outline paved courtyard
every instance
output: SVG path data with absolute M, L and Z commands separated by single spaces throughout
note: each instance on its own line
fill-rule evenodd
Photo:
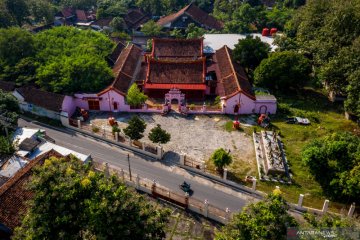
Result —
M 177 158 L 179 153 L 184 153 L 190 157 L 202 161 L 206 161 L 211 155 L 214 150 L 221 147 L 230 151 L 236 160 L 253 165 L 255 157 L 254 154 L 254 149 L 251 136 L 242 131 L 226 131 L 224 125 L 229 121 L 233 120 L 234 116 L 212 115 L 194 115 L 184 116 L 175 113 L 171 113 L 166 116 L 162 116 L 158 114 L 137 114 L 146 122 L 147 126 L 144 138 L 140 140 L 151 144 L 147 136 L 151 129 L 158 124 L 171 134 L 171 141 L 163 146 L 168 153 L 164 158 Z M 104 126 L 110 130 L 111 129 L 107 122 L 108 115 L 103 113 L 101 114 L 92 114 L 91 118 L 91 122 L 99 127 Z M 128 120 L 135 114 L 123 113 L 113 114 L 113 116 L 118 122 L 120 129 L 126 128 Z M 241 123 L 255 124 L 254 119 L 250 116 L 245 118 L 240 118 Z

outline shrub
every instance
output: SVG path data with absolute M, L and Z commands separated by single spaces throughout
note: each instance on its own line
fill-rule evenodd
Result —
M 100 131 L 99 127 L 95 126 L 92 126 L 92 130 L 94 133 L 98 133 Z

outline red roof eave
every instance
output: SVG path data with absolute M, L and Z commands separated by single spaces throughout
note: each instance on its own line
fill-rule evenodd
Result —
M 205 91 L 206 89 L 206 85 L 204 84 L 166 84 L 152 83 L 154 84 L 149 83 L 145 83 L 144 88 L 147 89 L 170 89 L 174 88 L 182 90 L 200 90 Z

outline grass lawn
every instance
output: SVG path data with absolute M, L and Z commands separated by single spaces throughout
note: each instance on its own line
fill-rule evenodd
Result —
M 285 197 L 289 202 L 297 203 L 299 194 L 305 194 L 303 205 L 310 207 L 321 209 L 326 198 L 320 185 L 315 181 L 308 168 L 302 164 L 301 157 L 301 151 L 305 145 L 314 139 L 336 132 L 348 131 L 360 136 L 360 128 L 355 123 L 344 118 L 344 111 L 341 103 L 331 103 L 327 98 L 325 94 L 311 89 L 305 89 L 300 92 L 291 96 L 277 96 L 279 106 L 277 115 L 271 117 L 272 125 L 273 130 L 279 131 L 285 146 L 289 163 L 295 184 L 289 185 L 283 185 L 279 183 L 267 182 L 259 182 L 257 186 L 258 190 L 270 193 L 278 184 Z M 247 164 L 242 160 L 234 159 L 234 163 L 229 166 L 230 172 L 228 178 L 237 182 L 241 182 L 244 177 L 253 173 L 257 176 L 256 162 L 254 159 L 254 166 Z M 291 124 L 287 124 L 284 120 L 288 116 L 296 116 L 308 118 L 311 122 L 311 126 L 303 126 Z M 343 204 L 330 201 L 329 210 L 335 212 L 339 213 L 344 206 L 348 210 L 350 203 Z M 244 127 L 245 134 L 252 134 L 254 128 L 258 131 L 262 130 L 258 127 Z M 230 121 L 225 128 L 227 131 L 231 131 L 232 125 Z M 208 160 L 207 164 L 213 171 L 214 167 Z

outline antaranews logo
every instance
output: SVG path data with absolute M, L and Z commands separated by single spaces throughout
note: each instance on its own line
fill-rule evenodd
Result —
M 287 231 L 287 240 L 297 240 L 326 239 L 340 239 L 359 240 L 360 238 L 360 231 L 352 228 L 328 228 L 310 229 L 292 228 L 288 228 Z

